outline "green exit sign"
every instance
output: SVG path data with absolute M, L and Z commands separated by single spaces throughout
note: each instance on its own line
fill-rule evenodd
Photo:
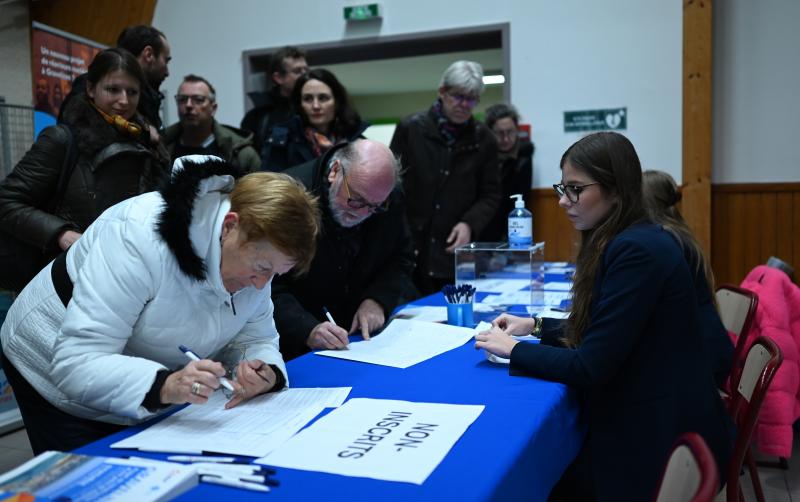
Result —
M 367 4 L 354 6 L 344 7 L 344 19 L 348 21 L 362 21 L 382 18 L 380 4 L 374 3 L 372 4 Z

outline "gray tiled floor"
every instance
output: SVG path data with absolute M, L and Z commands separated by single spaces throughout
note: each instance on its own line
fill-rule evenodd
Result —
M 0 436 L 0 473 L 5 472 L 17 466 L 33 457 L 27 435 L 24 429 L 20 429 Z
M 789 469 L 785 471 L 780 469 L 759 467 L 759 475 L 767 502 L 800 502 L 800 421 L 795 428 L 793 455 L 789 462 Z M 21 429 L 0 437 L 0 473 L 6 472 L 33 457 L 25 430 Z M 745 475 L 742 481 L 744 495 L 746 500 L 755 500 L 755 496 L 750 482 L 749 475 Z

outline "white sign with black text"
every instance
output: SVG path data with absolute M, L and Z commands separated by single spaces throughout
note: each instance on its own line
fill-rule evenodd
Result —
M 299 433 L 267 456 L 256 461 L 267 465 L 374 479 L 422 484 L 444 458 L 456 442 L 483 411 L 484 405 L 462 405 L 354 398 Z

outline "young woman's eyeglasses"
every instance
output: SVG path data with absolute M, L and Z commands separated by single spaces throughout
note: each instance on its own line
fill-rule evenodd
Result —
M 343 181 L 347 196 L 347 205 L 352 209 L 362 209 L 366 207 L 369 208 L 370 212 L 374 214 L 379 214 L 387 211 L 389 206 L 389 197 L 381 204 L 373 204 L 368 202 L 361 197 L 353 198 L 347 179 L 344 168 L 340 164 L 340 168 L 343 176 Z
M 559 198 L 566 195 L 568 200 L 572 203 L 578 203 L 580 194 L 584 191 L 585 188 L 594 185 L 598 185 L 598 182 L 581 185 L 574 185 L 554 184 L 553 187 Z

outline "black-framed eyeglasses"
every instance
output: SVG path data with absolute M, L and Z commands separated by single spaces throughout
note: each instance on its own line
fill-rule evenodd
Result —
M 369 208 L 370 212 L 374 214 L 378 214 L 386 212 L 389 207 L 389 197 L 381 204 L 373 204 L 368 202 L 361 197 L 355 198 L 352 195 L 343 166 L 340 163 L 340 167 L 343 177 L 343 181 L 347 196 L 347 206 L 353 209 L 362 209 L 366 207 Z
M 559 198 L 566 195 L 568 200 L 573 203 L 578 203 L 580 195 L 585 189 L 587 187 L 594 185 L 598 185 L 598 182 L 581 185 L 575 185 L 553 184 L 554 189 Z

